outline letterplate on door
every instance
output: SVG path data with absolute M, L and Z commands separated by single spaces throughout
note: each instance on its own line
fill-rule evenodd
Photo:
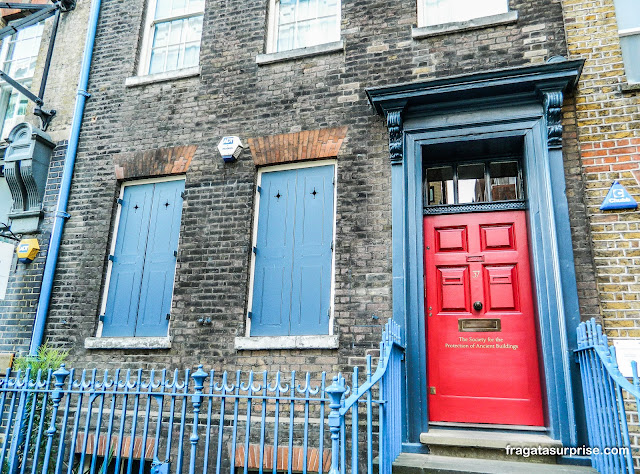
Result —
M 459 332 L 501 332 L 501 319 L 458 319 L 458 328 Z

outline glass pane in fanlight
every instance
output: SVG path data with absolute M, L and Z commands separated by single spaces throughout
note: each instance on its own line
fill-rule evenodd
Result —
M 166 57 L 166 47 L 156 49 L 152 50 L 149 70 L 149 74 L 159 73 L 164 71 L 164 65 Z
M 489 169 L 491 184 L 491 201 L 502 201 L 519 199 L 519 189 L 518 166 L 517 162 L 513 161 L 507 162 L 494 162 L 489 164 Z
M 447 166 L 443 167 L 438 167 L 427 169 L 427 185 L 425 191 L 425 202 L 428 205 L 437 205 L 454 204 L 453 170 L 451 166 Z
M 474 203 L 487 201 L 486 190 L 484 175 L 484 163 L 476 163 L 478 164 L 458 165 L 458 203 Z

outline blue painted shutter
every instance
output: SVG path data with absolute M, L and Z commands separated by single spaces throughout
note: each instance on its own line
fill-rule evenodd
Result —
M 333 226 L 334 216 L 333 165 L 300 169 L 297 178 L 293 261 L 290 330 L 290 335 L 305 335 L 328 334 L 329 320 L 332 250 Z
M 116 244 L 110 279 L 102 336 L 107 337 L 122 337 L 135 335 L 135 329 L 149 225 L 153 196 L 154 184 L 130 186 L 125 188 L 116 239 Z
M 170 313 L 174 282 L 176 261 L 175 251 L 177 252 L 182 208 L 182 199 L 181 195 L 184 190 L 184 180 L 156 183 L 151 211 L 150 222 L 138 313 L 135 335 L 150 337 L 155 336 L 166 337 L 168 332 L 168 320 L 166 316 Z
M 184 189 L 184 181 L 180 180 L 151 184 L 127 186 L 124 191 L 108 293 L 102 337 L 166 336 L 168 326 L 167 315 L 170 311 L 176 260 L 174 253 L 177 249 L 182 206 L 181 194 Z
M 333 183 L 334 167 L 330 165 L 293 170 L 263 173 L 261 187 L 255 262 L 251 332 L 251 336 L 300 335 L 328 334 L 331 275 L 333 223 L 334 218 Z
M 294 218 L 296 195 L 296 170 L 264 173 L 262 176 L 257 233 L 251 332 L 251 336 L 271 336 L 288 334 L 291 293 L 291 274 L 293 261 Z

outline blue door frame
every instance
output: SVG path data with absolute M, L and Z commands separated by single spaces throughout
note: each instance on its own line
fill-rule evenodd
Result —
M 565 91 L 575 86 L 582 67 L 582 61 L 561 61 L 538 66 L 496 71 L 424 82 L 368 89 L 367 93 L 374 108 L 386 117 L 389 130 L 392 185 L 393 317 L 405 331 L 407 353 L 404 392 L 404 451 L 419 451 L 423 449 L 419 441 L 420 433 L 428 431 L 423 260 L 422 144 L 520 136 L 524 144 L 524 164 L 529 199 L 527 203 L 531 258 L 538 320 L 538 338 L 541 361 L 546 424 L 550 436 L 568 446 L 576 446 L 582 417 L 575 409 L 580 407 L 581 394 L 578 368 L 569 354 L 576 348 L 575 329 L 580 321 L 568 209 L 566 197 L 561 142 L 561 108 Z M 412 381 L 409 394 L 406 381 Z

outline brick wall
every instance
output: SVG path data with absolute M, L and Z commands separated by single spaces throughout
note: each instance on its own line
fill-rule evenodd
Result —
M 571 58 L 584 58 L 586 63 L 576 94 L 576 117 L 582 169 L 585 183 L 585 203 L 591 230 L 599 304 L 606 332 L 613 337 L 640 337 L 640 303 L 638 296 L 640 288 L 640 221 L 637 211 L 600 211 L 599 208 L 613 181 L 618 180 L 638 202 L 640 195 L 640 173 L 638 165 L 640 161 L 640 89 L 627 86 L 617 31 L 615 11 L 613 0 L 563 0 L 569 54 Z
M 72 363 L 79 366 L 186 367 L 200 362 L 210 367 L 328 371 L 363 362 L 364 353 L 376 350 L 382 325 L 391 315 L 391 224 L 388 134 L 382 119 L 371 112 L 364 91 L 365 87 L 544 62 L 548 57 L 566 54 L 560 1 L 511 1 L 511 8 L 519 11 L 518 23 L 416 40 L 411 38 L 411 26 L 416 24 L 415 0 L 343 2 L 342 21 L 343 52 L 258 66 L 255 57 L 265 49 L 266 1 L 208 0 L 204 23 L 200 77 L 125 88 L 125 78 L 135 73 L 143 14 L 143 1 L 103 3 L 86 112 L 70 205 L 51 309 L 47 337 L 55 344 L 72 350 Z M 335 332 L 340 338 L 340 350 L 235 352 L 232 338 L 244 334 L 247 301 L 256 168 L 247 149 L 235 164 L 224 164 L 215 147 L 222 136 L 237 135 L 244 139 L 337 127 L 349 127 L 338 156 L 335 320 Z M 114 175 L 114 156 L 190 144 L 198 147 L 187 176 L 170 334 L 174 340 L 171 350 L 84 350 L 84 339 L 95 335 L 104 280 L 118 185 Z M 571 208 L 576 235 L 586 234 L 580 217 L 582 198 L 581 172 L 576 151 L 567 155 L 567 175 L 576 205 Z M 586 275 L 593 266 L 587 257 L 578 264 Z M 201 326 L 197 321 L 204 316 L 212 318 L 212 326 Z M 575 247 L 585 249 L 582 240 Z M 583 297 L 592 297 L 586 288 Z

